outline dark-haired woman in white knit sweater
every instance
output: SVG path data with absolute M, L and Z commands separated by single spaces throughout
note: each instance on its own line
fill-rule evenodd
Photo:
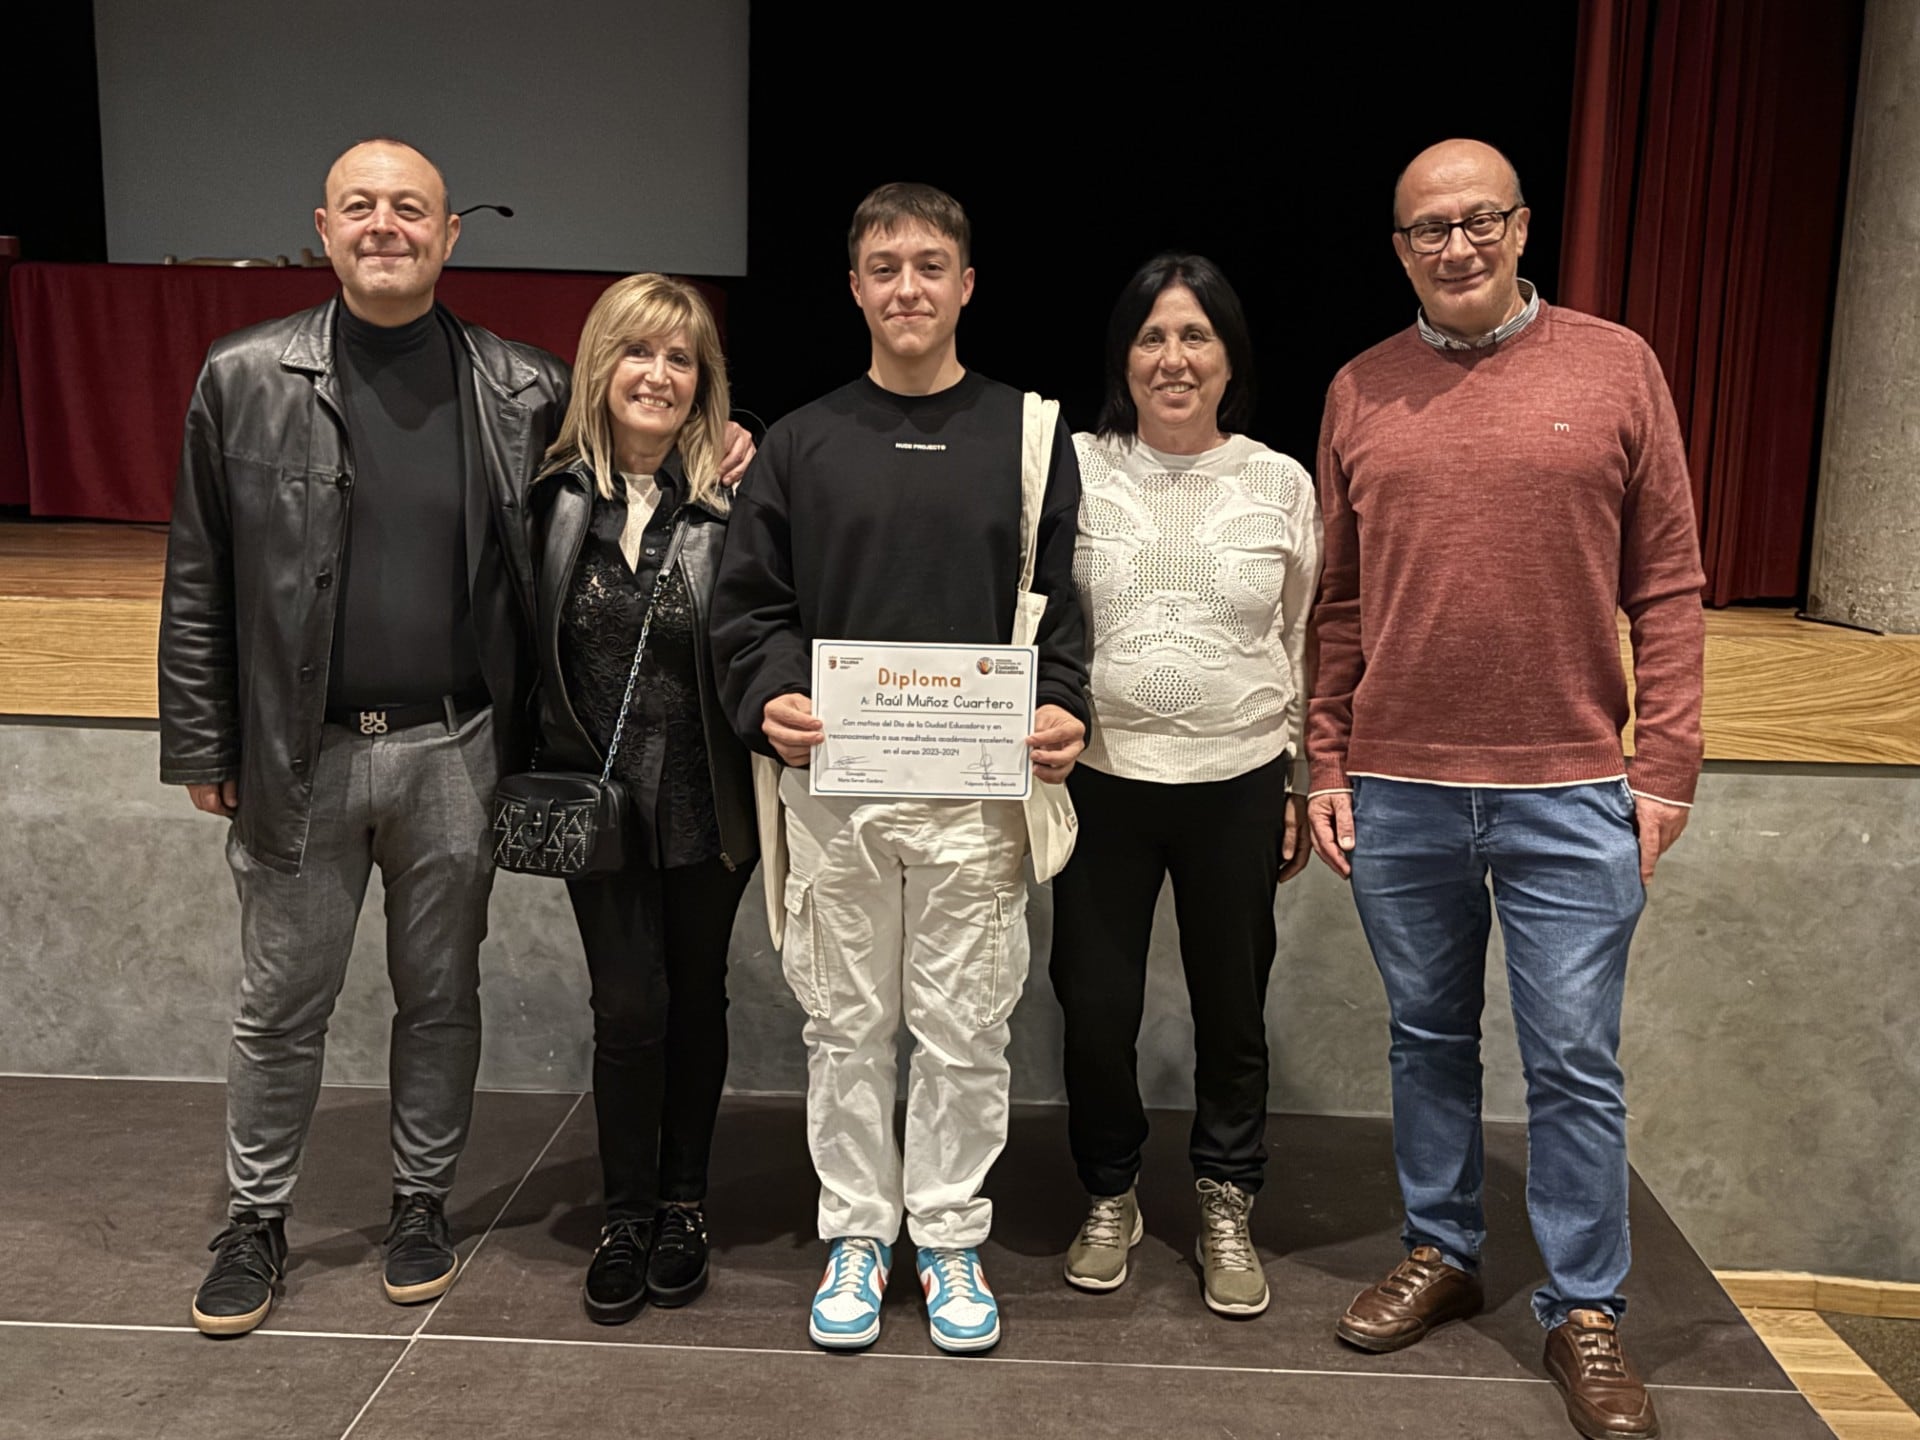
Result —
M 1306 702 L 1305 626 L 1320 567 L 1320 523 L 1311 477 L 1294 461 L 1234 432 L 1253 412 L 1252 351 L 1238 298 L 1214 264 L 1200 256 L 1167 254 L 1148 261 L 1123 290 L 1108 327 L 1106 399 L 1096 433 L 1075 435 L 1083 488 L 1074 576 L 1094 636 L 1091 737 L 1069 782 L 1080 820 L 1075 857 L 1053 883 L 1055 913 L 1051 976 L 1065 1015 L 1065 1070 L 1074 1160 L 1091 1206 L 1066 1258 L 1066 1279 L 1082 1289 L 1111 1290 L 1126 1280 L 1129 1250 L 1142 1234 L 1134 1187 L 1147 1130 L 1134 1054 L 1143 1014 L 1148 942 L 1162 879 L 1171 875 L 1195 1033 L 1196 1114 L 1190 1144 L 1200 1215 L 1198 1247 L 1208 1306 L 1226 1315 L 1257 1315 L 1269 1302 L 1264 1270 L 1249 1237 L 1248 1216 L 1263 1175 L 1267 1070 L 1264 1001 L 1275 949 L 1274 894 L 1307 860 L 1303 802 L 1289 786 Z

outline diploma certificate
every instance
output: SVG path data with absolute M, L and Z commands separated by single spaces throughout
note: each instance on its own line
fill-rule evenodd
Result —
M 1025 799 L 1032 783 L 1030 755 L 1024 739 L 1033 732 L 1038 654 L 1034 646 L 937 644 L 917 645 L 817 640 L 812 643 L 812 706 L 825 727 L 825 741 L 815 749 L 808 773 L 813 795 L 866 795 L 907 798 Z

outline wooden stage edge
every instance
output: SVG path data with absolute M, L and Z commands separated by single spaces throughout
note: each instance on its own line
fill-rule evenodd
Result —
M 156 719 L 155 654 L 166 531 L 161 526 L 18 522 L 0 524 L 0 716 Z M 1787 609 L 1708 611 L 1704 724 L 1708 760 L 1920 765 L 1920 637 L 1882 637 L 1799 620 Z
M 1818 1312 L 1920 1320 L 1920 1284 L 1875 1281 L 1792 1272 L 1715 1271 L 1715 1276 L 1783 1369 L 1840 1440 L 1920 1440 L 1920 1417 L 1849 1347 Z

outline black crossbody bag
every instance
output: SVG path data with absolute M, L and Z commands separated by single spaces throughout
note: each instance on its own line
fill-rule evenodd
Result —
M 496 788 L 491 824 L 495 839 L 493 857 L 497 869 L 558 878 L 605 874 L 619 870 L 625 862 L 625 828 L 629 808 L 626 787 L 611 774 L 625 728 L 660 589 L 676 562 L 686 526 L 675 524 L 669 547 L 651 590 L 615 728 L 599 777 L 587 772 L 534 770 L 502 778 Z

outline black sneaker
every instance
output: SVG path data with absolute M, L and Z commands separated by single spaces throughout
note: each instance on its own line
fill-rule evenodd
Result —
M 647 1299 L 647 1280 L 653 1228 L 651 1220 L 617 1217 L 605 1225 L 600 1243 L 590 1263 L 582 1293 L 587 1316 L 597 1324 L 611 1325 L 627 1323 L 637 1315 Z
M 199 1330 L 208 1335 L 229 1336 L 247 1333 L 264 1321 L 282 1284 L 287 1250 L 282 1219 L 262 1217 L 251 1211 L 235 1215 L 208 1247 L 217 1256 L 192 1301 L 192 1319 Z
M 383 1285 L 387 1298 L 397 1304 L 419 1303 L 441 1296 L 453 1283 L 459 1262 L 451 1244 L 442 1198 L 425 1194 L 395 1194 L 385 1243 Z
M 647 1289 L 654 1304 L 668 1308 L 686 1305 L 699 1296 L 707 1285 L 709 1270 L 709 1241 L 700 1203 L 668 1203 L 655 1213 L 653 1250 L 647 1271 Z

